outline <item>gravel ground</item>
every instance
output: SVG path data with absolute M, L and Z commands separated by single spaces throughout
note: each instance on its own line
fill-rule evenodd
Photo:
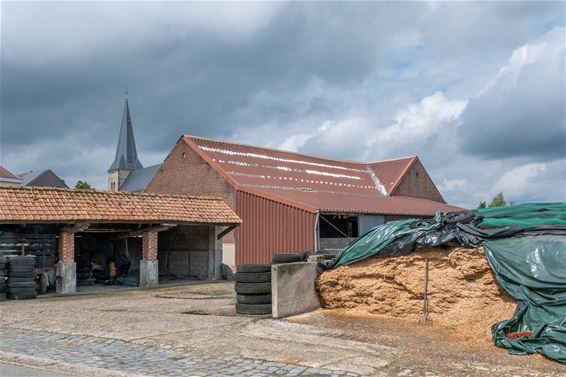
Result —
M 524 357 L 508 356 L 505 351 L 483 343 L 467 343 L 442 331 L 400 321 L 360 318 L 322 310 L 286 320 L 239 316 L 234 311 L 233 285 L 229 283 L 211 283 L 182 287 L 20 301 L 0 302 L 0 350 L 0 361 L 36 366 L 47 363 L 58 366 L 60 373 L 77 373 L 73 368 L 87 368 L 90 375 L 242 375 L 241 367 L 250 375 L 354 375 L 397 376 L 492 376 L 563 376 L 566 372 L 565 367 L 537 356 Z M 80 355 L 82 349 L 95 353 L 93 358 L 86 360 Z M 144 362 L 144 354 L 151 355 L 155 365 Z M 112 352 L 108 353 L 102 344 L 108 344 Z M 206 360 L 211 369 L 201 368 Z M 57 353 L 57 347 L 70 352 Z M 73 348 L 77 358 L 71 358 Z M 46 344 L 59 344 L 55 348 Z M 158 365 L 162 372 L 156 372 Z

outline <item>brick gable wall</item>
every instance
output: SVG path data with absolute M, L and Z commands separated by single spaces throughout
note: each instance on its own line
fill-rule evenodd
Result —
M 147 187 L 144 192 L 155 193 L 185 195 L 221 197 L 224 201 L 232 210 L 236 211 L 236 190 L 223 177 L 189 146 L 181 139 L 170 153 Z M 223 237 L 223 241 L 229 243 L 234 242 L 233 232 Z
M 396 196 L 407 196 L 432 200 L 437 202 L 446 203 L 424 167 L 418 159 L 413 164 L 402 180 L 399 185 L 391 195 Z

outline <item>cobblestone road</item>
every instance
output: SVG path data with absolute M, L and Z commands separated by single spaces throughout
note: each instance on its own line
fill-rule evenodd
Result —
M 65 363 L 78 364 L 94 368 L 103 368 L 123 372 L 159 376 L 300 376 L 358 376 L 357 374 L 340 372 L 330 370 L 304 367 L 299 365 L 278 363 L 220 355 L 189 355 L 136 344 L 120 340 L 90 336 L 76 336 L 57 333 L 0 327 L 0 349 L 7 352 L 50 359 Z

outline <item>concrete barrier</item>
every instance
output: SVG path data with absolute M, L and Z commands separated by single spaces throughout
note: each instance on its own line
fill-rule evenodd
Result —
M 317 275 L 316 270 L 317 263 L 288 263 L 272 265 L 272 314 L 273 318 L 282 318 L 312 311 L 318 309 L 320 305 L 318 294 L 315 287 L 315 280 Z

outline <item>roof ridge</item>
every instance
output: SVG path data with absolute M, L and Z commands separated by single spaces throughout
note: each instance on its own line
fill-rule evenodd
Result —
M 333 161 L 353 164 L 364 165 L 400 160 L 408 160 L 414 158 L 419 156 L 417 155 L 413 155 L 401 157 L 382 160 L 366 161 L 360 161 L 340 159 L 333 158 L 299 152 L 292 151 L 270 147 L 261 146 L 250 144 L 248 144 L 230 140 L 215 138 L 193 135 L 187 134 L 183 134 L 182 137 L 186 137 L 192 139 L 202 140 L 232 145 L 254 148 L 275 152 L 282 152 L 312 158 L 329 161 Z
M 329 161 L 348 163 L 353 164 L 364 165 L 367 163 L 362 161 L 345 160 L 319 156 L 305 153 L 297 152 L 281 149 L 274 148 L 242 143 L 223 139 L 217 139 L 186 134 L 183 134 L 183 136 L 193 139 L 197 139 L 214 142 L 227 144 L 254 148 L 261 149 L 274 152 L 282 152 L 312 158 Z
M 4 186 L 0 185 L 0 191 L 19 190 L 40 191 L 44 191 L 48 192 L 52 191 L 69 192 L 79 192 L 109 195 L 138 196 L 165 197 L 177 198 L 192 199 L 198 199 L 218 201 L 222 201 L 222 197 L 199 196 L 172 194 L 165 194 L 142 192 L 130 192 L 114 191 L 94 189 L 76 189 L 72 188 L 50 187 L 28 186 L 14 186 L 8 185 Z
M 378 160 L 370 162 L 367 162 L 367 164 L 373 164 L 386 162 L 402 160 L 408 160 L 419 157 L 417 156 L 419 155 L 410 155 L 412 156 L 407 156 L 403 157 L 393 158 L 382 160 Z

